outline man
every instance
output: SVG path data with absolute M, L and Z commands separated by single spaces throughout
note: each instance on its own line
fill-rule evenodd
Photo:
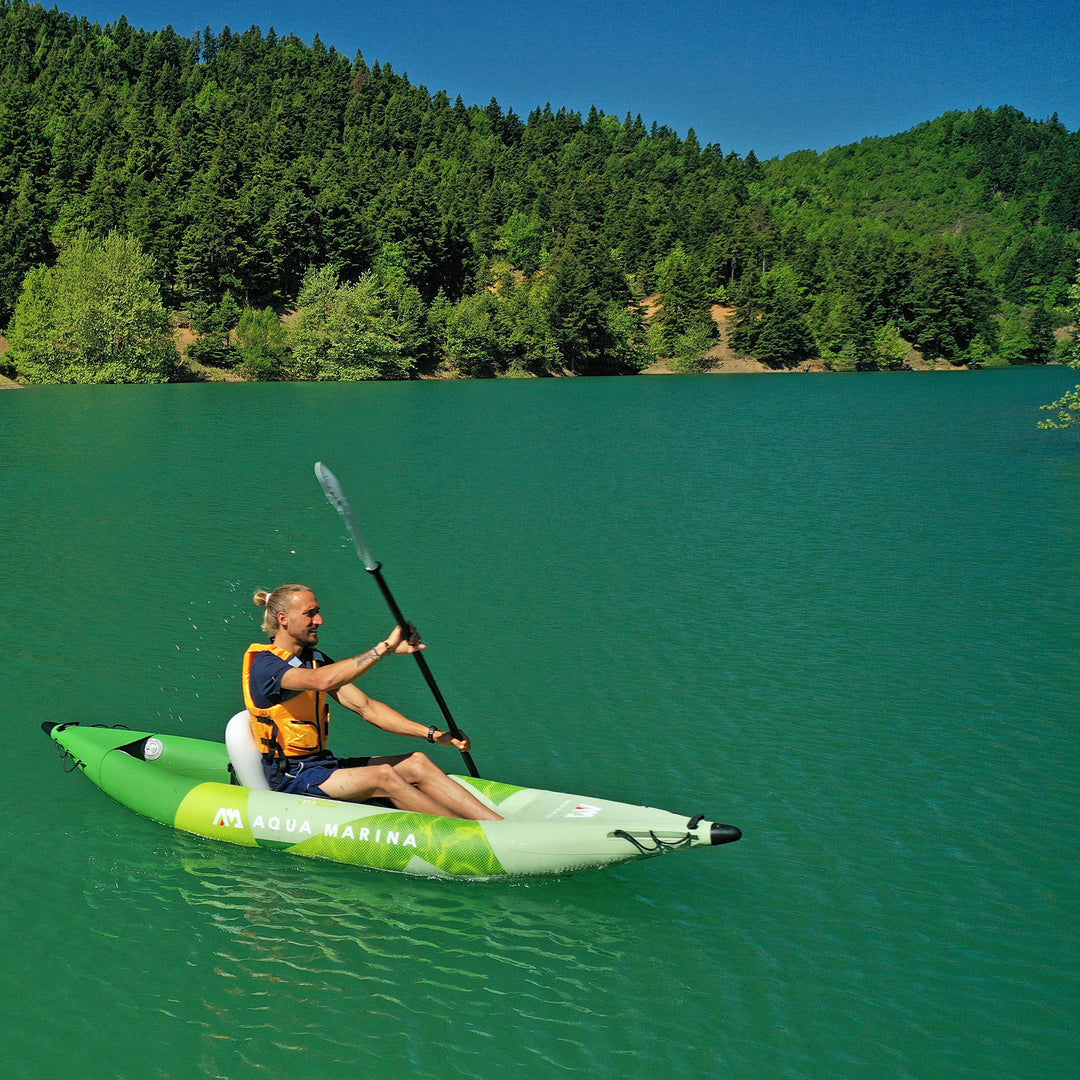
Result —
M 425 648 L 416 635 L 407 636 L 400 626 L 368 652 L 334 663 L 316 648 L 323 620 L 315 594 L 305 585 L 284 585 L 269 593 L 261 589 L 254 594 L 255 603 L 266 608 L 263 626 L 272 643 L 251 645 L 245 654 L 243 674 L 244 695 L 271 789 L 296 794 L 308 794 L 358 802 L 378 797 L 387 799 L 400 809 L 477 820 L 501 820 L 500 816 L 438 768 L 424 753 L 338 760 L 327 749 L 330 697 L 379 728 L 396 734 L 411 735 L 467 751 L 471 745 L 467 738 L 456 739 L 435 727 L 423 726 L 363 692 L 353 682 L 387 656 L 409 654 Z

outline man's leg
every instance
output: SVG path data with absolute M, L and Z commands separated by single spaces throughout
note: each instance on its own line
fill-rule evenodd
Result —
M 468 818 L 475 820 L 501 820 L 501 817 L 452 780 L 422 753 L 369 758 L 369 765 L 335 770 L 320 786 L 327 796 L 346 801 L 361 802 L 374 797 L 388 798 L 400 809 L 445 816 Z
M 448 776 L 424 752 L 416 752 L 398 757 L 374 757 L 370 759 L 370 764 L 389 763 L 401 778 L 446 808 L 451 815 L 474 820 L 502 820 L 502 816 L 490 809 L 466 789 Z

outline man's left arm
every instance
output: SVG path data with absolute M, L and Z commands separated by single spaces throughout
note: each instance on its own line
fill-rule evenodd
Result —
M 411 720 L 388 705 L 371 697 L 354 684 L 346 684 L 331 694 L 339 703 L 354 712 L 373 725 L 391 733 L 422 738 L 427 738 L 428 729 L 426 726 Z
M 408 718 L 390 706 L 371 697 L 354 684 L 347 684 L 331 694 L 339 703 L 357 714 L 370 723 L 388 732 L 401 735 L 427 739 L 430 728 Z M 466 734 L 458 741 L 448 732 L 436 727 L 435 743 L 446 746 L 453 746 L 466 751 L 472 746 Z

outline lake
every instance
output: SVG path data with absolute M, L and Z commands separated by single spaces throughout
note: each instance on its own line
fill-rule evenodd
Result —
M 733 1080 L 1030 1080 L 1071 1075 L 1080 1050 L 1077 933 L 1080 445 L 1075 434 L 1038 431 L 1039 407 L 1076 382 L 1073 370 L 1033 368 L 976 372 L 668 377 L 377 384 L 262 384 L 46 388 L 0 394 L 0 495 L 12 759 L 2 839 L 7 919 L 1 976 L 11 1074 L 19 1080 L 410 1078 L 682 1077 Z M 201 841 L 135 815 L 62 766 L 40 723 L 73 719 L 215 739 L 240 705 L 239 659 L 260 631 L 251 592 L 298 579 L 319 592 L 330 655 L 361 651 L 391 630 L 389 613 L 312 474 L 317 459 L 333 468 L 401 606 L 425 636 L 429 664 L 486 777 L 704 814 L 743 828 L 741 842 L 571 877 L 496 884 L 430 881 Z M 414 664 L 394 661 L 374 669 L 364 687 L 427 724 L 440 718 Z M 415 749 L 337 710 L 332 743 L 343 754 Z M 433 749 L 444 769 L 461 770 L 456 751 Z

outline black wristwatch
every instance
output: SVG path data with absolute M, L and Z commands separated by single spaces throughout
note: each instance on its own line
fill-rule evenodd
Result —
M 429 726 L 427 734 L 427 741 L 430 743 L 435 743 L 435 734 L 439 729 L 434 726 Z

